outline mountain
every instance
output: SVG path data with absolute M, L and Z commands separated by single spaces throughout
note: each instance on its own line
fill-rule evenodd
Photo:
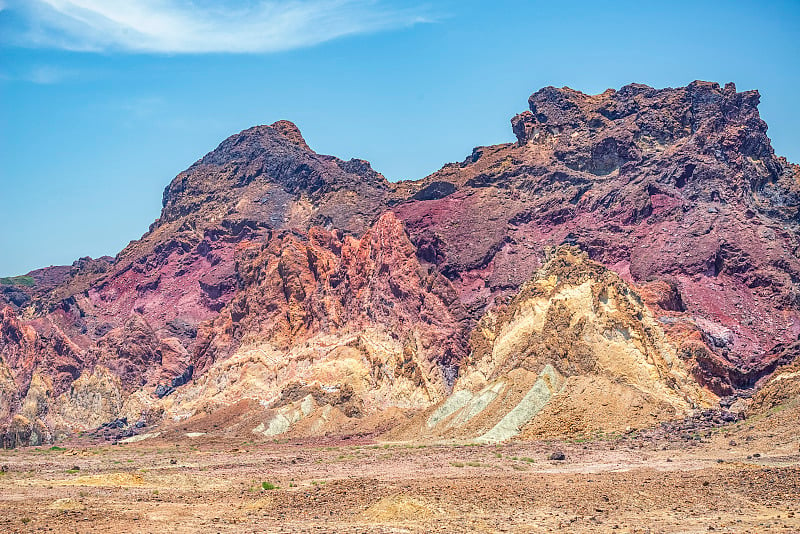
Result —
M 449 164 L 422 180 L 390 183 L 365 161 L 321 155 L 309 148 L 296 126 L 287 121 L 251 128 L 231 137 L 179 175 L 165 189 L 161 216 L 144 235 L 113 258 L 89 259 L 0 280 L 0 427 L 4 445 L 35 444 L 120 419 L 123 435 L 225 412 L 228 426 L 261 435 L 313 436 L 367 433 L 431 439 L 459 437 L 489 441 L 647 427 L 707 407 L 747 406 L 755 392 L 754 410 L 794 389 L 774 386 L 797 357 L 800 322 L 800 168 L 775 155 L 758 111 L 759 93 L 698 81 L 681 88 L 655 89 L 638 83 L 597 95 L 549 87 L 530 95 L 528 109 L 511 120 L 517 142 L 477 148 L 463 162 Z

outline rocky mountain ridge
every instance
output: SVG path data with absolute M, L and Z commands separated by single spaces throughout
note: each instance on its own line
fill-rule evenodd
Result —
M 295 125 L 284 120 L 235 134 L 178 176 L 165 188 L 161 218 L 115 258 L 81 259 L 71 267 L 45 269 L 0 285 L 4 306 L 0 328 L 0 417 L 6 444 L 31 443 L 120 418 L 151 423 L 182 420 L 254 398 L 264 409 L 261 434 L 382 431 L 393 425 L 398 435 L 452 436 L 467 433 L 469 420 L 498 424 L 533 389 L 551 392 L 514 435 L 603 429 L 602 421 L 571 422 L 559 418 L 598 391 L 615 400 L 601 418 L 618 427 L 630 401 L 657 415 L 631 419 L 642 427 L 733 395 L 747 397 L 780 366 L 795 360 L 800 326 L 800 168 L 774 155 L 758 110 L 759 93 L 695 81 L 684 88 L 656 89 L 636 84 L 594 95 L 549 87 L 532 94 L 528 110 L 511 119 L 517 142 L 474 149 L 469 157 L 418 181 L 391 183 L 362 160 L 344 161 L 312 152 Z M 529 310 L 523 323 L 540 327 L 511 328 L 502 345 L 512 349 L 477 380 L 476 367 L 499 336 L 521 307 Z M 446 431 L 417 422 L 469 395 L 471 399 L 446 416 L 462 422 Z M 537 283 L 559 287 L 567 276 L 584 280 L 558 297 L 528 296 Z M 607 324 L 608 288 L 619 305 L 629 310 L 620 324 Z M 493 388 L 508 389 L 508 397 L 484 412 Z M 586 364 L 605 353 L 606 365 Z

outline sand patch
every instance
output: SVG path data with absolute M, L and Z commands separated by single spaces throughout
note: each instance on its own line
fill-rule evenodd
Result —
M 79 511 L 87 509 L 83 504 L 79 502 L 69 498 L 62 498 L 58 499 L 48 506 L 48 510 L 61 511 Z
M 146 439 L 158 437 L 160 434 L 160 432 L 152 432 L 154 433 L 149 433 L 138 435 L 133 436 L 120 440 L 120 443 L 134 443 L 146 440 Z
M 54 481 L 53 484 L 61 486 L 97 486 L 120 487 L 127 487 L 144 486 L 145 482 L 144 478 L 141 474 L 135 473 L 120 472 L 116 473 L 81 476 L 73 479 Z
M 270 496 L 265 496 L 254 501 L 246 503 L 242 506 L 243 509 L 249 511 L 256 511 L 273 508 L 273 498 Z
M 398 494 L 383 498 L 371 506 L 362 513 L 361 517 L 369 521 L 380 522 L 425 520 L 432 517 L 437 514 L 434 509 L 422 501 L 402 494 Z
M 106 474 L 87 475 L 69 479 L 53 481 L 52 484 L 60 486 L 86 486 L 109 487 L 140 487 L 172 489 L 189 489 L 199 491 L 206 491 L 217 490 L 227 486 L 225 481 L 217 478 L 196 476 L 185 474 L 156 475 L 149 473 L 145 475 L 138 472 L 117 472 Z

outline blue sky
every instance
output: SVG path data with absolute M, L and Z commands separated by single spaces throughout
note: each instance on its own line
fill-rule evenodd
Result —
M 635 81 L 659 87 L 684 85 L 696 79 L 736 83 L 739 90 L 760 89 L 762 96 L 761 110 L 777 153 L 800 163 L 800 1 L 595 2 L 485 1 L 395 2 L 376 0 L 320 0 L 219 2 L 179 0 L 0 0 L 0 277 L 54 264 L 68 264 L 80 256 L 114 255 L 159 217 L 162 188 L 178 173 L 230 135 L 250 126 L 287 118 L 298 124 L 311 147 L 322 153 L 366 159 L 389 179 L 419 178 L 469 154 L 473 146 L 512 141 L 509 118 L 526 108 L 528 94 L 546 85 L 568 86 L 593 94 Z

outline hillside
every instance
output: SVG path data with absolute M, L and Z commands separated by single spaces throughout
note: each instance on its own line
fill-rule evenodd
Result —
M 697 408 L 744 407 L 765 382 L 772 388 L 756 397 L 756 408 L 785 393 L 770 374 L 796 359 L 800 326 L 800 168 L 775 155 L 758 111 L 759 93 L 700 81 L 681 88 L 658 89 L 636 84 L 594 95 L 550 87 L 537 91 L 511 123 L 518 142 L 473 149 L 471 155 L 421 180 L 391 183 L 364 161 L 316 154 L 288 120 L 251 128 L 229 138 L 178 176 L 164 190 L 162 213 L 147 232 L 113 258 L 81 259 L 72 266 L 42 269 L 21 277 L 0 280 L 0 427 L 4 446 L 39 444 L 123 418 L 120 432 L 131 435 L 180 421 L 234 410 L 227 423 L 254 435 L 323 436 L 367 434 L 430 439 L 470 438 L 489 442 L 647 427 L 688 416 Z

